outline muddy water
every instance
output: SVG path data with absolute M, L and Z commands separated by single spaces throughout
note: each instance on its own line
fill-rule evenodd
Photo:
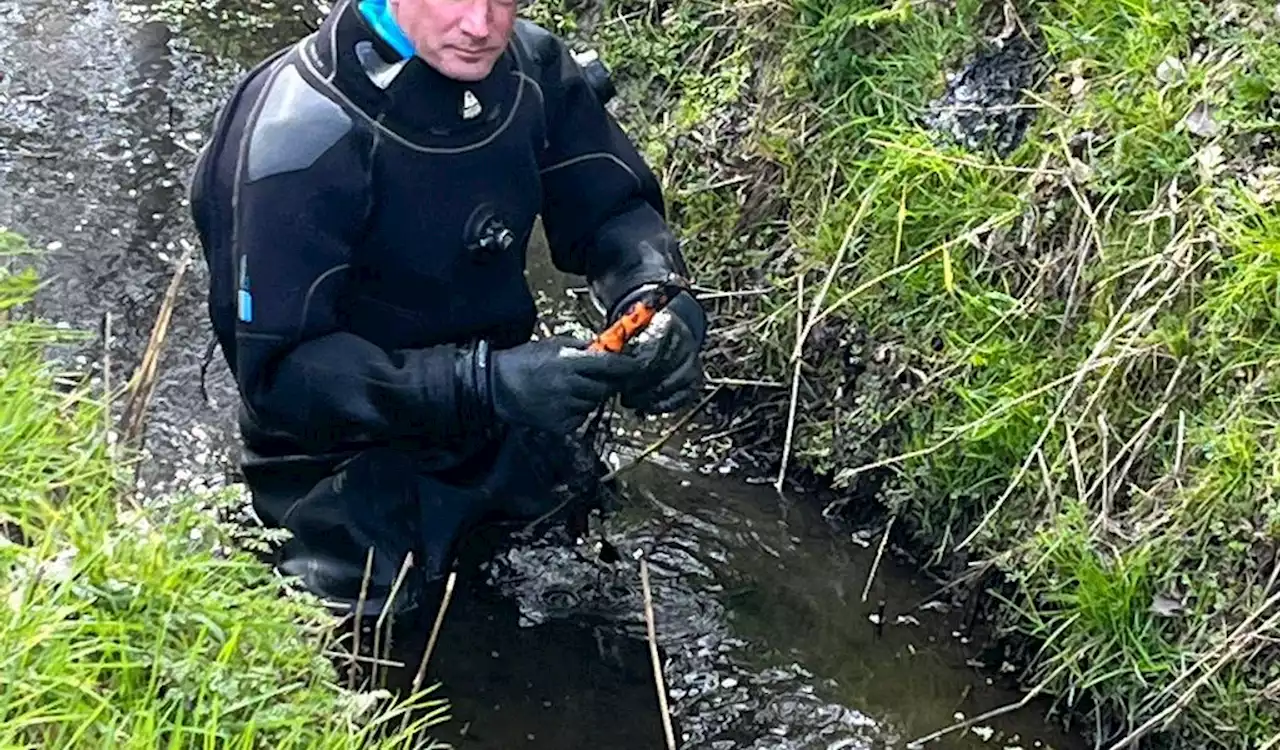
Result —
M 811 505 L 683 461 L 673 452 L 661 466 L 647 465 L 628 476 L 628 500 L 605 530 L 624 558 L 612 566 L 562 550 L 516 549 L 498 558 L 467 582 L 452 605 L 434 665 L 455 708 L 453 721 L 437 735 L 464 748 L 657 748 L 663 744 L 633 552 L 644 550 L 652 562 L 654 605 L 677 733 L 685 748 L 896 748 L 957 720 L 1019 699 L 965 663 L 975 655 L 952 635 L 960 627 L 957 615 L 908 608 L 928 598 L 931 588 L 886 558 L 866 603 L 861 596 L 875 553 L 829 527 Z M 210 0 L 189 3 L 198 17 L 178 31 L 111 0 L 0 0 L 0 225 L 22 232 L 46 252 L 40 263 L 50 284 L 38 301 L 39 314 L 93 332 L 110 312 L 113 335 L 105 350 L 100 339 L 70 354 L 72 362 L 100 381 L 103 354 L 110 353 L 111 383 L 122 383 L 140 361 L 161 296 L 192 236 L 183 186 L 219 99 L 244 67 L 305 29 L 299 20 L 321 12 L 287 13 Z M 196 261 L 180 290 L 162 359 L 146 435 L 145 489 L 216 487 L 234 478 L 233 391 L 217 356 L 209 372 L 207 402 L 197 385 L 209 333 L 204 321 L 204 268 Z M 1079 748 L 1043 724 L 1037 705 L 933 745 L 950 748 Z M 878 598 L 889 602 L 882 629 L 873 624 Z M 546 305 L 567 299 L 552 288 Z

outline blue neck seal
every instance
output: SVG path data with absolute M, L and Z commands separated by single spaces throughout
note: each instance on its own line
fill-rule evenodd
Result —
M 363 16 L 384 41 L 399 53 L 403 59 L 415 55 L 415 49 L 412 43 L 405 35 L 393 16 L 387 0 L 361 0 L 358 7 Z

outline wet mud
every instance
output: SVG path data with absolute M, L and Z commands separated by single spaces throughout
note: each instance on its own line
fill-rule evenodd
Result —
M 945 91 L 938 99 L 932 102 L 922 119 L 925 126 L 949 141 L 974 151 L 989 150 L 1002 158 L 1012 154 L 1023 141 L 1027 130 L 1035 119 L 1036 106 L 1027 100 L 1026 91 L 1035 88 L 1041 52 L 1036 41 L 1009 28 L 1009 35 L 1000 37 L 977 52 L 958 69 L 948 73 Z
M 650 561 L 657 628 L 678 738 L 689 749 L 900 748 L 920 736 L 1022 697 L 968 663 L 976 655 L 959 639 L 960 615 L 919 605 L 934 588 L 886 555 L 864 602 L 862 593 L 875 558 L 875 545 L 855 544 L 803 498 L 787 498 L 680 454 L 677 441 L 660 459 L 626 475 L 626 501 L 603 531 L 623 557 L 612 565 L 562 548 L 516 547 L 469 576 L 453 602 L 432 665 L 455 716 L 436 736 L 461 748 L 657 748 L 663 743 L 634 554 L 642 550 Z M 143 355 L 160 302 L 180 259 L 195 241 L 186 202 L 186 180 L 215 110 L 237 74 L 305 29 L 319 14 L 265 4 L 204 2 L 190 22 L 176 27 L 111 0 L 0 0 L 0 225 L 22 233 L 43 253 L 38 263 L 47 283 L 35 311 L 47 319 L 92 332 L 111 314 L 110 382 L 125 383 Z M 199 384 L 210 333 L 205 316 L 205 273 L 197 253 L 179 290 L 146 426 L 141 481 L 146 493 L 215 488 L 235 480 L 234 391 L 218 353 L 209 366 L 206 402 Z M 951 734 L 931 748 L 1080 748 L 1045 723 L 1041 703 L 964 733 Z M 100 337 L 65 353 L 67 362 L 101 383 L 104 346 Z M 547 282 L 545 262 L 532 271 L 545 311 L 578 306 L 563 287 Z

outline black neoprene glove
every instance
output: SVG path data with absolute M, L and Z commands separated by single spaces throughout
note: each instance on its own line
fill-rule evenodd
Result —
M 706 316 L 701 306 L 688 292 L 682 292 L 657 314 L 641 334 L 635 338 L 627 351 L 641 363 L 638 373 L 627 379 L 621 390 L 621 405 L 642 414 L 663 414 L 673 412 L 690 405 L 697 399 L 704 380 L 701 354 L 706 332 Z M 631 300 L 643 293 L 643 288 L 624 298 L 615 308 L 615 316 L 626 310 Z
M 644 364 L 642 360 L 626 355 L 587 352 L 585 342 L 565 337 L 554 337 L 523 344 L 509 349 L 492 351 L 489 355 L 489 391 L 494 414 L 504 422 L 524 425 L 564 435 L 578 428 L 600 404 L 616 393 L 623 383 L 639 374 Z

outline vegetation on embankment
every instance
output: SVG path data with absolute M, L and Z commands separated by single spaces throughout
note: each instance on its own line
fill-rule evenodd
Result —
M 1280 624 L 1280 497 L 1280 290 L 1280 11 L 1272 1 L 1050 0 L 1043 2 L 836 0 L 567 3 L 539 0 L 532 16 L 597 48 L 620 80 L 618 115 L 644 146 L 668 188 L 672 214 L 714 313 L 710 369 L 715 376 L 772 381 L 727 440 L 775 454 L 791 475 L 804 471 L 847 491 L 849 510 L 875 503 L 922 559 L 954 575 L 986 572 L 996 594 L 992 615 L 1010 643 L 1025 643 L 1023 680 L 1058 698 L 1110 747 L 1142 737 L 1143 746 L 1270 748 L 1280 741 L 1280 654 L 1272 644 Z
M 282 596 L 280 581 L 243 547 L 258 541 L 215 520 L 222 498 L 180 497 L 133 507 L 126 497 L 127 465 L 112 454 L 101 393 L 83 374 L 63 371 L 47 355 L 50 349 L 85 340 L 83 335 L 25 319 L 24 306 L 38 286 L 33 273 L 17 271 L 26 249 L 13 234 L 0 233 L 0 747 L 58 750 L 77 748 L 331 748 L 410 747 L 409 736 L 440 720 L 445 706 L 428 692 L 397 704 L 378 693 L 345 689 L 324 650 L 332 621 L 315 602 L 298 595 Z M 412 705 L 421 715 L 402 726 L 403 711 Z

